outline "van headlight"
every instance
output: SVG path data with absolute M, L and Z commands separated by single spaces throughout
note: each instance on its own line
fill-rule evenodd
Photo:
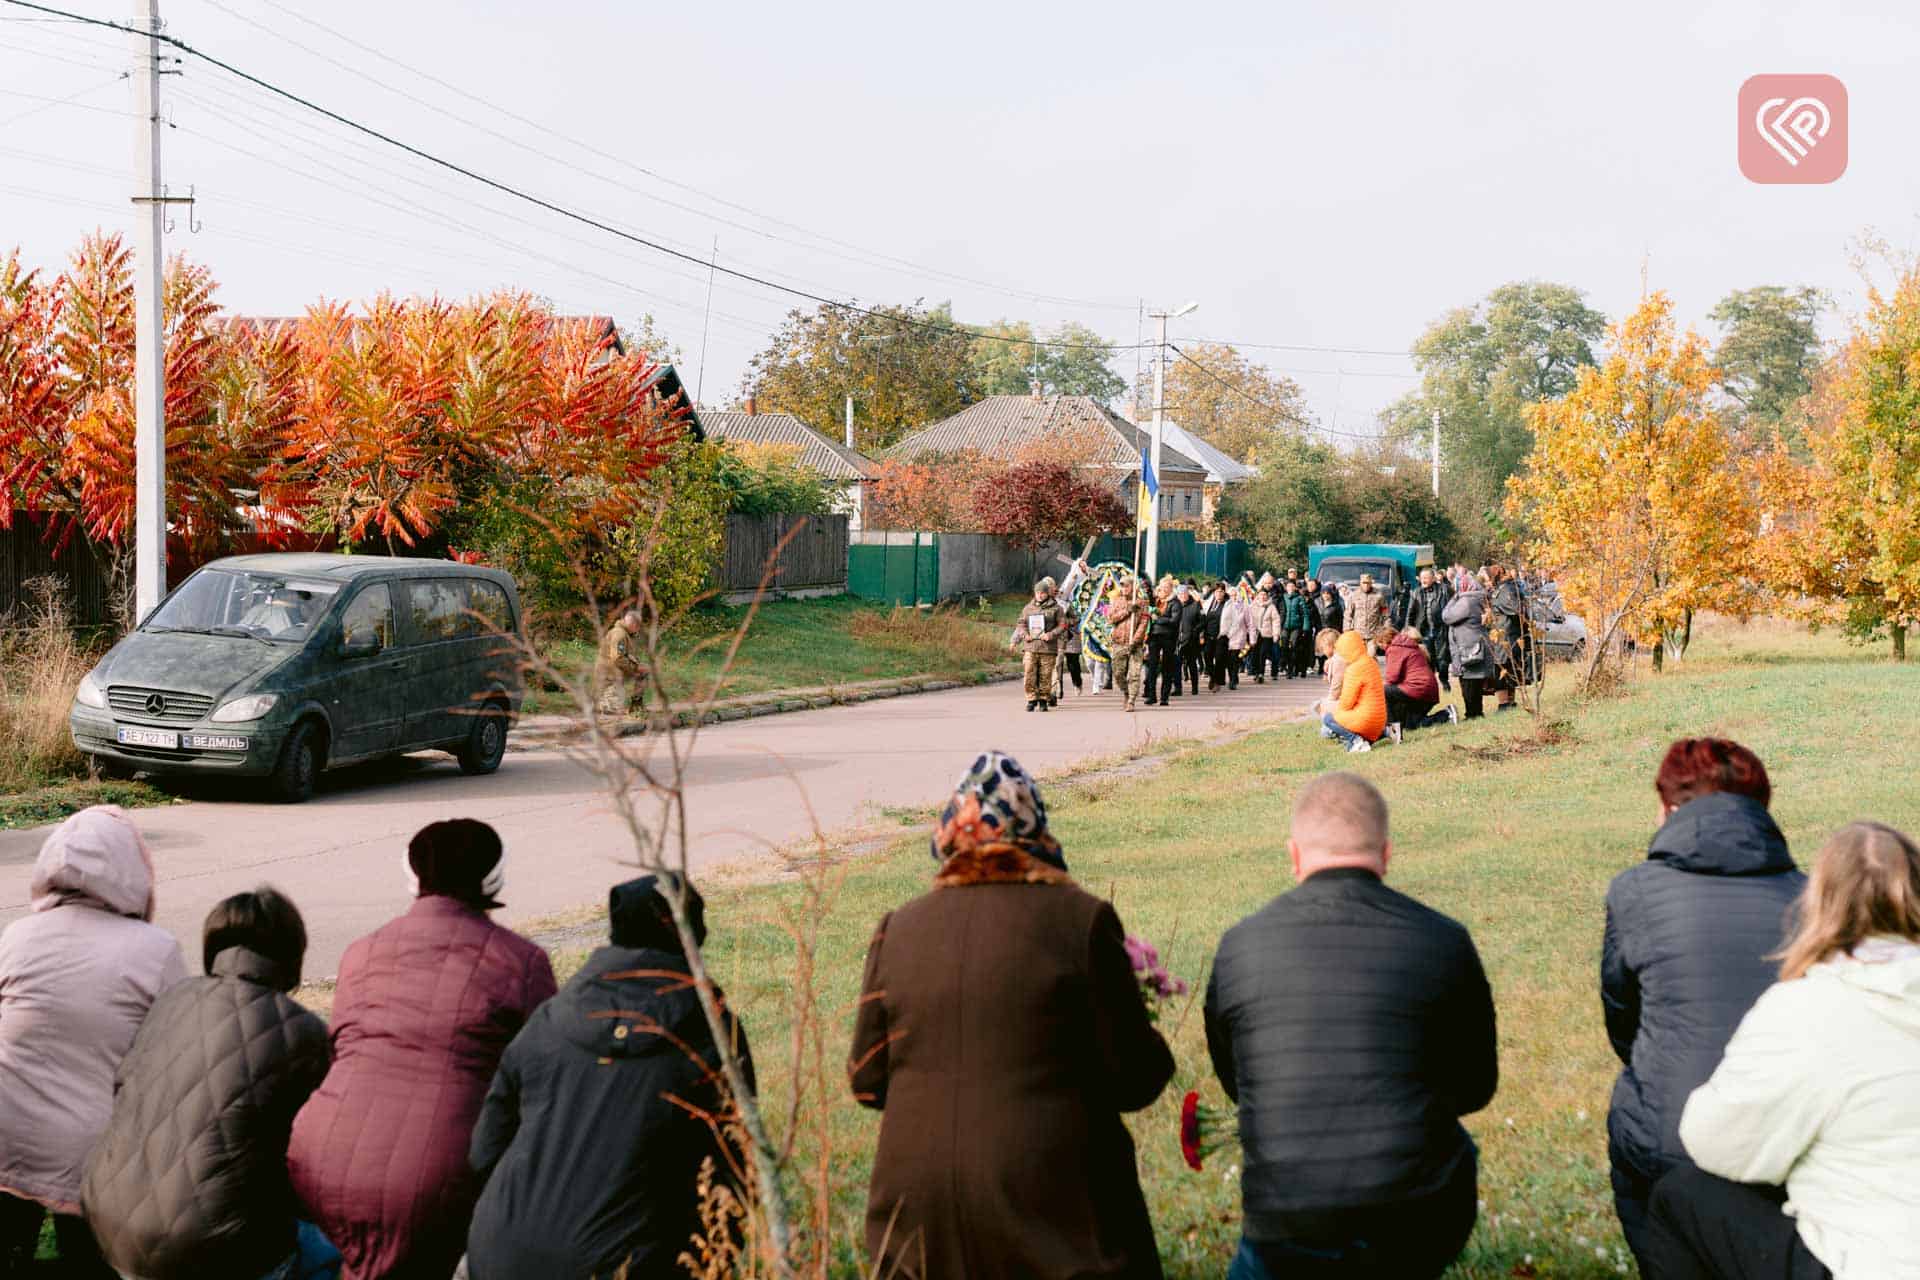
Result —
M 96 677 L 96 671 L 90 671 L 81 679 L 75 694 L 75 700 L 79 705 L 96 709 L 104 709 L 108 706 L 105 690 Z
M 252 695 L 227 702 L 216 710 L 210 718 L 214 723 L 234 723 L 258 720 L 269 712 L 277 702 L 277 695 L 269 693 Z

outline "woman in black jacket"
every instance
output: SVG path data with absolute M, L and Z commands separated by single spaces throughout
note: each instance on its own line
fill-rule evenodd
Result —
M 294 904 L 268 887 L 218 903 L 204 924 L 203 961 L 208 975 L 175 984 L 154 1003 L 121 1066 L 111 1121 L 85 1167 L 84 1211 L 106 1261 L 121 1275 L 153 1280 L 320 1275 L 340 1258 L 311 1226 L 302 1226 L 285 1165 L 293 1117 L 328 1072 L 331 1056 L 326 1024 L 287 995 L 298 985 L 306 944 L 305 926 Z
M 1310 592 L 1309 604 L 1314 632 L 1330 629 L 1339 632 L 1343 630 L 1345 607 L 1336 587 L 1332 582 L 1316 585 L 1310 578 L 1309 583 Z M 1326 655 L 1316 653 L 1316 674 L 1325 676 Z
M 471 1164 L 486 1181 L 473 1215 L 467 1247 L 471 1280 L 556 1279 L 622 1275 L 632 1280 L 685 1276 L 677 1261 L 699 1227 L 696 1185 L 703 1160 L 712 1160 L 715 1184 L 727 1184 L 740 1157 L 723 1151 L 715 1129 L 726 1113 L 719 1060 L 659 878 L 649 875 L 614 887 L 610 895 L 611 945 L 599 948 L 560 992 L 539 1008 L 506 1050 L 470 1142 Z M 697 940 L 705 937 L 703 900 L 689 884 L 684 904 Z M 753 1072 L 743 1031 L 735 1024 L 731 1032 L 751 1084 Z
M 1672 744 L 1655 779 L 1663 820 L 1644 861 L 1617 875 L 1607 892 L 1601 982 L 1608 1038 L 1623 1064 L 1608 1116 L 1609 1154 L 1617 1212 L 1630 1247 L 1647 1275 L 1646 1213 L 1654 1182 L 1688 1160 L 1678 1134 L 1687 1097 L 1711 1076 L 1740 1020 L 1777 974 L 1769 958 L 1788 936 L 1788 915 L 1805 882 L 1767 809 L 1772 791 L 1765 767 L 1751 751 L 1729 740 L 1693 739 Z

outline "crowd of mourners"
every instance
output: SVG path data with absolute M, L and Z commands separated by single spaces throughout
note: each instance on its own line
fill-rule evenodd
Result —
M 1482 716 L 1490 692 L 1499 711 L 1513 708 L 1519 691 L 1541 678 L 1541 624 L 1565 619 L 1557 592 L 1542 579 L 1497 565 L 1420 570 L 1417 585 L 1392 598 L 1365 572 L 1349 584 L 1302 576 L 1297 569 L 1198 584 L 1166 575 L 1147 590 L 1144 582 L 1121 574 L 1101 598 L 1080 607 L 1101 612 L 1106 634 L 1103 658 L 1085 660 L 1084 628 L 1075 603 L 1089 567 L 1077 560 L 1064 583 L 1042 577 L 1016 622 L 1008 644 L 1023 656 L 1026 711 L 1055 709 L 1069 681 L 1079 692 L 1117 690 L 1126 713 L 1141 705 L 1166 707 L 1183 694 L 1199 697 L 1203 675 L 1208 694 L 1238 690 L 1241 679 L 1325 681 L 1327 694 L 1314 706 L 1323 734 L 1356 753 L 1385 739 L 1398 744 L 1408 731 Z M 1450 700 L 1456 679 L 1462 696 L 1458 708 Z
M 702 899 L 679 878 L 644 876 L 611 889 L 608 940 L 560 990 L 542 948 L 489 919 L 501 902 L 507 860 L 496 832 L 473 820 L 430 824 L 405 851 L 411 908 L 347 949 L 326 1022 L 294 1000 L 307 942 L 300 911 L 269 887 L 227 898 L 205 920 L 198 977 L 154 919 L 154 863 L 132 819 L 105 806 L 69 818 L 38 852 L 31 913 L 0 934 L 0 1271 L 23 1275 L 49 1219 L 66 1275 L 171 1280 L 661 1277 L 684 1274 L 704 1180 L 737 1171 L 716 1042 L 735 1046 L 746 1088 L 754 1088 L 745 1032 L 716 990 L 722 1036 L 712 1034 L 681 939 L 706 937 Z M 1833 834 L 1802 874 L 1769 812 L 1772 783 L 1753 752 L 1725 739 L 1688 739 L 1669 748 L 1654 780 L 1660 821 L 1647 856 L 1609 887 L 1598 977 L 1606 1033 L 1623 1064 L 1606 1125 L 1616 1211 L 1643 1275 L 1660 1280 L 1909 1280 L 1920 1275 L 1920 846 L 1892 827 L 1859 821 Z M 853 1097 L 881 1113 L 865 1219 L 870 1274 L 921 1280 L 1160 1276 L 1160 1257 L 1124 1115 L 1154 1103 L 1176 1072 L 1130 938 L 1113 904 L 1076 885 L 1034 779 L 994 751 L 975 760 L 934 825 L 932 888 L 882 918 L 869 946 L 847 1066 Z M 1460 1119 L 1489 1105 L 1498 1086 L 1495 1002 L 1467 928 L 1387 885 L 1393 847 L 1386 799 L 1364 777 L 1331 771 L 1298 789 L 1285 845 L 1295 885 L 1226 931 L 1216 947 L 1201 1011 L 1211 1071 L 1236 1107 L 1242 1238 L 1228 1277 L 1422 1279 L 1447 1269 L 1480 1215 L 1478 1149 Z

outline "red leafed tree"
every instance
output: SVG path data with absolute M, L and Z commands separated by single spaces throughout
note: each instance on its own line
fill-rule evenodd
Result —
M 643 353 L 622 353 L 589 322 L 564 319 L 522 295 L 502 295 L 465 304 L 381 297 L 357 318 L 339 303 L 316 306 L 294 328 L 300 368 L 299 405 L 267 483 L 275 501 L 301 513 L 309 527 L 352 543 L 370 540 L 410 547 L 434 533 L 453 508 L 537 476 L 554 501 L 542 516 L 582 531 L 630 517 L 638 507 L 642 482 L 684 430 L 682 408 L 661 404 L 651 389 L 659 368 Z
M 994 483 L 1004 469 L 986 460 L 969 456 L 920 461 L 886 460 L 879 462 L 870 483 L 867 523 L 872 528 L 942 532 L 974 531 L 976 525 L 973 496 L 977 488 Z
M 0 268 L 0 495 L 0 525 L 22 514 L 43 517 L 61 541 L 78 529 L 92 540 L 123 550 L 131 526 L 134 503 L 134 310 L 131 254 L 118 236 L 94 235 L 82 242 L 63 274 L 49 285 L 19 268 L 17 255 Z M 171 534 L 196 552 L 214 547 L 243 523 L 240 492 L 255 484 L 266 439 L 280 424 L 256 410 L 281 405 L 252 384 L 256 371 L 224 338 L 209 272 L 177 258 L 168 265 L 163 285 L 169 518 Z
M 1000 535 L 1031 549 L 1053 541 L 1079 541 L 1099 533 L 1125 529 L 1131 522 L 1131 514 L 1111 487 L 1085 472 L 1059 461 L 1029 461 L 1015 464 L 973 490 L 972 501 L 978 529 Z

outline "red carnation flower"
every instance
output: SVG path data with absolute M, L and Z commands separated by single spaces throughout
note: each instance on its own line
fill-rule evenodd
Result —
M 1191 1169 L 1198 1171 L 1203 1167 L 1204 1157 L 1200 1145 L 1201 1138 L 1199 1108 L 1199 1096 L 1197 1091 L 1189 1091 L 1184 1097 L 1181 1113 L 1180 1140 L 1182 1152 L 1186 1162 Z

